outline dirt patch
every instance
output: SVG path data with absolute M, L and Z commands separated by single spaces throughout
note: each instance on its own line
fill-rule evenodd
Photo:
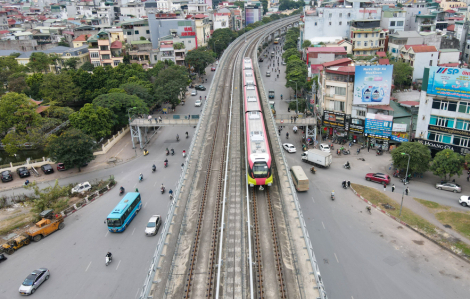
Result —
M 424 245 L 424 241 L 420 240 L 412 240 L 415 244 L 420 245 Z

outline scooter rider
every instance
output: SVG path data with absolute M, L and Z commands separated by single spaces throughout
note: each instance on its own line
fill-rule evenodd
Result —
M 164 165 L 167 166 L 168 164 L 168 159 L 165 159 L 164 161 Z
M 342 187 L 345 188 L 346 188 L 346 183 L 345 179 L 342 183 Z
M 331 195 L 331 199 L 334 199 L 335 198 L 335 194 L 334 190 L 332 190 Z
M 170 149 L 166 148 L 166 155 L 169 155 L 169 150 Z
M 170 199 L 174 198 L 173 197 L 173 190 L 171 189 L 170 188 L 169 193 Z
M 172 147 L 171 151 L 171 155 L 174 155 L 174 149 Z
M 186 130 L 186 134 L 185 132 L 186 136 L 187 139 L 189 136 L 188 132 Z
M 177 141 L 179 141 L 179 134 L 177 134 L 176 137 Z
M 345 165 L 346 168 L 350 168 L 350 165 L 348 160 Z
M 120 192 L 123 193 L 125 189 L 124 188 L 122 185 L 120 188 Z
M 140 174 L 139 176 L 139 180 L 143 181 L 141 180 L 143 180 L 143 176 L 141 172 Z
M 286 137 L 288 140 L 289 136 L 289 133 L 287 131 L 286 133 Z
M 153 164 L 152 169 L 153 173 L 154 172 L 156 171 L 156 167 L 155 164 Z
M 164 191 L 165 189 L 165 187 L 163 183 L 162 183 L 161 187 L 161 191 Z
M 108 257 L 111 261 L 112 259 L 112 253 L 111 252 L 107 252 L 106 257 Z

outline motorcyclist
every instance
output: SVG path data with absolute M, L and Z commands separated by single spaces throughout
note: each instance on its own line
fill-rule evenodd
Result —
M 187 139 L 189 135 L 187 131 L 186 131 L 185 135 L 186 133 L 186 137 Z
M 174 149 L 172 147 L 171 152 L 171 154 L 174 155 Z
M 123 193 L 124 193 L 124 188 L 122 185 L 120 188 L 120 192 Z
M 177 134 L 176 137 L 177 140 L 179 140 L 179 134 Z
M 142 173 L 140 173 L 139 178 L 139 180 L 143 180 L 143 176 Z
M 286 133 L 286 137 L 288 140 L 289 136 L 289 133 L 287 131 Z
M 169 164 L 168 163 L 168 159 L 165 159 L 164 162 L 165 165 Z
M 156 171 L 156 166 L 154 163 L 152 166 L 152 171 Z
M 342 183 L 342 187 L 345 188 L 346 187 L 346 183 L 345 179 Z
M 331 195 L 332 198 L 334 198 L 335 194 L 334 190 L 332 190 Z
M 349 168 L 350 166 L 349 161 L 347 161 L 345 165 L 346 168 Z
M 166 149 L 166 155 L 170 154 L 169 153 L 169 149 L 167 147 Z
M 163 183 L 162 182 L 161 189 L 161 190 L 165 190 L 165 187 Z
M 187 151 L 183 150 L 183 157 L 186 157 L 186 152 Z
M 169 191 L 170 198 L 173 198 L 173 191 L 171 188 Z
M 281 96 L 281 101 L 283 99 L 283 95 L 281 93 L 280 98 Z
M 111 252 L 107 252 L 106 257 L 110 258 L 111 260 L 112 258 L 112 253 Z

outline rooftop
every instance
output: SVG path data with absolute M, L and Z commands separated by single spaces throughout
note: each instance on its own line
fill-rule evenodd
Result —
M 406 50 L 409 50 L 409 48 L 412 48 L 413 52 L 418 53 L 433 52 L 437 52 L 437 50 L 435 46 L 421 45 L 405 45 Z
M 347 52 L 344 47 L 308 47 L 307 50 L 307 52 L 312 53 L 343 53 Z
M 383 58 L 385 59 L 379 59 L 378 61 L 380 66 L 381 65 L 390 65 L 390 62 L 388 58 Z
M 348 58 L 341 58 L 343 59 L 339 59 L 334 61 L 323 63 L 323 66 L 326 67 L 332 66 L 340 64 L 347 63 L 352 61 L 352 59 Z

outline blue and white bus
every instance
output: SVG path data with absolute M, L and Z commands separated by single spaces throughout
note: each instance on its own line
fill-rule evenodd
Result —
M 142 206 L 141 198 L 140 193 L 134 192 L 128 192 L 125 196 L 107 217 L 107 223 L 109 232 L 123 232 L 128 226 L 135 216 L 140 210 Z

